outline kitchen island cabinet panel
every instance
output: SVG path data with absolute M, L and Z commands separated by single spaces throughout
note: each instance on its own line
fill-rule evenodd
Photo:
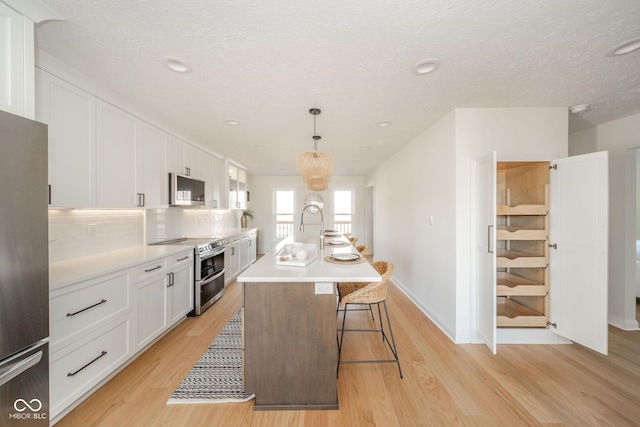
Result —
M 336 376 L 337 358 L 336 327 L 336 299 L 335 290 L 330 294 L 316 294 L 314 282 L 289 282 L 285 283 L 244 283 L 244 338 L 248 344 L 245 349 L 245 389 L 256 394 L 255 409 L 338 409 Z

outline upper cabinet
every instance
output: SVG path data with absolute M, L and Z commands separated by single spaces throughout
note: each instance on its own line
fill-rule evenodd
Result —
M 98 99 L 97 104 L 97 177 L 98 203 L 99 207 L 116 208 L 122 208 L 137 207 L 139 203 L 136 193 L 135 147 L 136 139 L 136 119 L 131 115 Z
M 56 207 L 65 207 L 84 208 L 97 206 L 96 193 L 96 171 L 95 116 L 96 101 L 95 97 L 45 72 L 36 69 L 37 96 L 36 111 L 36 119 L 48 125 L 50 205 Z
M 228 207 L 232 209 L 236 208 L 243 209 L 247 207 L 246 171 L 238 166 L 233 164 L 229 163 L 228 169 L 229 191 Z
M 168 206 L 168 176 L 165 163 L 166 156 L 165 149 L 166 134 L 159 129 L 142 121 L 138 121 L 136 128 L 136 143 L 135 147 L 136 175 L 136 200 L 139 207 L 159 208 Z
M 204 180 L 199 167 L 199 149 L 185 141 L 172 135 L 168 135 L 167 140 L 167 172 L 175 173 L 191 177 L 197 179 Z
M 0 78 L 0 109 L 18 115 L 29 118 L 34 118 L 34 25 L 33 21 L 23 16 L 4 4 L 0 2 L 0 67 L 2 71 L 2 78 Z
M 78 208 L 127 208 L 140 207 L 163 208 L 168 206 L 168 176 L 170 172 L 186 175 L 205 182 L 206 206 L 212 208 L 226 207 L 226 172 L 225 161 L 186 142 L 54 76 L 44 71 L 36 70 L 36 119 L 49 126 L 49 176 L 51 207 Z M 241 176 L 236 171 L 236 179 L 242 182 L 238 191 L 245 195 L 246 172 L 240 170 Z

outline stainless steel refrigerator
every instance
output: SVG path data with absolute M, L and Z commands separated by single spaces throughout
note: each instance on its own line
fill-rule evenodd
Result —
M 48 277 L 48 214 L 47 125 L 0 111 L 0 426 L 49 426 L 49 383 L 48 360 L 49 312 Z

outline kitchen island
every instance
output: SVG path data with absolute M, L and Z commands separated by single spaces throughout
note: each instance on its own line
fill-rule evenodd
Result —
M 254 410 L 311 409 L 338 409 L 337 390 L 337 348 L 336 327 L 337 282 L 378 282 L 382 278 L 368 262 L 339 264 L 324 259 L 334 254 L 358 253 L 343 236 L 339 238 L 344 246 L 325 246 L 307 266 L 288 266 L 278 264 L 279 253 L 294 241 L 289 236 L 237 278 L 243 287 L 244 365 L 244 380 L 245 390 L 256 394 Z

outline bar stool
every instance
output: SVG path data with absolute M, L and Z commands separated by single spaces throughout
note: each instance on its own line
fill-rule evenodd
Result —
M 369 248 L 367 245 L 358 245 L 357 247 L 356 245 L 356 249 L 360 254 L 361 255 L 365 256 L 368 252 Z
M 403 378 L 395 341 L 393 334 L 386 303 L 386 298 L 388 281 L 394 269 L 393 264 L 386 261 L 377 261 L 372 264 L 382 277 L 382 282 L 360 283 L 342 282 L 337 284 L 339 299 L 339 306 L 344 306 L 343 310 L 337 309 L 344 312 L 338 342 L 338 362 L 337 373 L 339 373 L 339 365 L 344 364 L 367 363 L 382 363 L 389 362 L 396 363 L 398 367 L 400 378 Z M 386 342 L 394 357 L 393 359 L 357 360 L 342 361 L 341 356 L 342 346 L 345 332 L 380 332 L 384 342 Z M 346 316 L 349 311 L 348 307 L 350 304 L 357 305 L 371 305 L 376 304 L 378 308 L 378 315 L 381 329 L 345 329 Z M 388 329 L 391 340 L 388 338 L 383 326 L 380 304 L 384 306 L 385 315 L 387 320 Z M 366 308 L 358 310 L 368 310 Z M 374 319 L 374 328 L 376 327 Z

